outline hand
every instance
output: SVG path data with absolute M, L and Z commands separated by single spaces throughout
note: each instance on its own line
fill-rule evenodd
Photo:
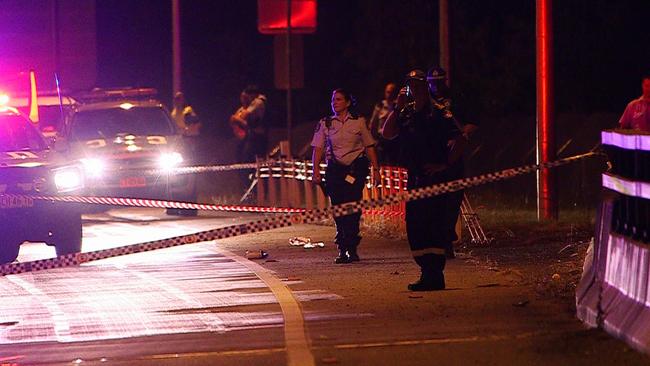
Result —
M 429 176 L 447 169 L 447 165 L 443 164 L 426 164 L 422 167 L 424 168 L 424 173 Z
M 395 110 L 399 112 L 400 111 L 406 106 L 408 99 L 407 93 L 407 89 L 408 88 L 405 87 L 401 88 L 398 94 L 395 105 Z
M 312 182 L 315 184 L 320 184 L 322 181 L 320 170 L 319 168 L 316 168 L 312 170 Z

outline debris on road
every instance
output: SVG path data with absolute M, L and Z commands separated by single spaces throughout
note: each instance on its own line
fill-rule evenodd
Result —
M 292 246 L 301 246 L 305 249 L 312 249 L 317 247 L 321 248 L 325 247 L 325 243 L 323 242 L 316 242 L 312 243 L 311 238 L 307 237 L 293 237 L 289 239 L 289 244 Z
M 268 253 L 262 250 L 258 250 L 250 251 L 247 250 L 245 254 L 246 254 L 246 258 L 250 260 L 255 259 L 263 259 L 267 257 L 268 257 Z
M 322 242 L 317 242 L 315 243 L 308 243 L 304 244 L 303 248 L 306 249 L 312 249 L 317 247 L 321 248 L 325 247 L 325 244 Z
M 527 306 L 530 302 L 529 300 L 523 300 L 513 304 L 513 306 L 518 307 L 523 307 Z
M 289 244 L 292 246 L 303 246 L 306 244 L 312 243 L 311 242 L 311 238 L 307 237 L 293 237 L 289 239 Z

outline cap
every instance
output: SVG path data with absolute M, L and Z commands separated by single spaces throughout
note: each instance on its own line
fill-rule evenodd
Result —
M 422 82 L 426 81 L 426 77 L 425 73 L 421 70 L 417 69 L 415 69 L 411 71 L 406 75 L 406 81 L 413 80 L 422 81 Z
M 446 79 L 446 73 L 444 69 L 440 67 L 432 67 L 432 68 L 428 70 L 426 78 L 428 81 L 435 80 L 442 80 Z

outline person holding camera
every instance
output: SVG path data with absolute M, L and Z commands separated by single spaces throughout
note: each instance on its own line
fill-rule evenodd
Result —
M 462 155 L 466 140 L 461 131 L 452 119 L 445 117 L 444 110 L 435 107 L 430 97 L 425 73 L 420 70 L 413 70 L 407 74 L 405 87 L 400 90 L 394 111 L 388 116 L 383 129 L 383 136 L 388 139 L 399 138 L 401 164 L 408 169 L 408 189 L 420 188 L 461 178 L 463 174 Z M 420 280 L 407 286 L 410 291 L 424 291 L 443 290 L 445 286 L 444 270 L 446 262 L 445 251 L 457 238 L 454 228 L 459 212 L 463 193 L 460 191 L 412 201 L 406 203 L 406 220 L 408 240 L 412 254 L 421 271 Z
M 368 174 L 368 163 L 372 164 L 374 182 L 380 182 L 379 168 L 375 145 L 375 141 L 367 127 L 365 119 L 350 111 L 354 104 L 351 96 L 345 89 L 335 89 L 332 94 L 331 101 L 331 107 L 333 114 L 320 120 L 317 125 L 312 141 L 313 182 L 317 184 L 323 183 L 320 172 L 319 165 L 325 156 L 327 164 L 324 189 L 333 205 L 361 200 L 363 188 Z M 335 239 L 338 249 L 338 255 L 335 260 L 336 264 L 349 263 L 360 260 L 357 249 L 361 239 L 359 235 L 360 212 L 335 218 L 336 228 L 336 235 Z

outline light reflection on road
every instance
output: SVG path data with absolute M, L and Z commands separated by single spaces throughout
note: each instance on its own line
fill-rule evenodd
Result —
M 156 335 L 202 332 L 224 332 L 237 329 L 247 329 L 282 325 L 283 319 L 276 299 L 256 275 L 244 266 L 223 255 L 214 241 L 113 258 L 86 264 L 81 266 L 8 276 L 0 278 L 0 292 L 4 295 L 0 306 L 0 344 L 40 342 L 74 342 Z M 171 219 L 158 210 L 114 210 L 107 214 L 84 216 L 84 252 L 176 236 L 234 223 L 232 218 L 201 217 L 192 219 Z M 24 261 L 54 256 L 54 249 L 43 244 L 28 243 L 21 248 L 19 260 Z M 337 296 L 319 291 L 294 292 L 299 301 L 339 298 Z

